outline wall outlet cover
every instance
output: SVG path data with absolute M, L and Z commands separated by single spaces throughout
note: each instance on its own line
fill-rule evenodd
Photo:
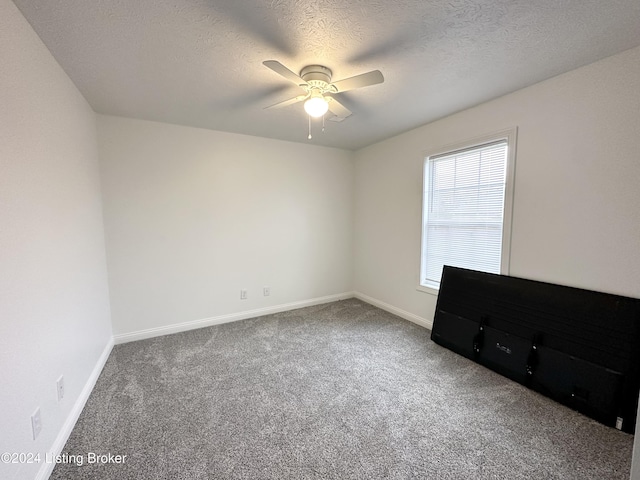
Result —
M 31 421 L 33 438 L 35 440 L 38 436 L 40 433 L 42 429 L 42 425 L 40 408 L 38 407 L 31 417 Z
M 59 403 L 64 397 L 64 392 L 65 394 L 64 387 L 64 377 L 61 375 L 58 379 L 56 383 L 57 393 L 57 399 Z

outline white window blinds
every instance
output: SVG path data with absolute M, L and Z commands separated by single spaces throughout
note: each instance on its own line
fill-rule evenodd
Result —
M 449 265 L 500 274 L 508 142 L 503 140 L 427 158 L 425 166 L 424 219 L 422 272 L 421 284 L 433 288 L 439 288 L 443 265 Z

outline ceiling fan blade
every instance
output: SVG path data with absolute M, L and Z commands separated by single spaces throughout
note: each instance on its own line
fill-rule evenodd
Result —
M 290 70 L 279 62 L 274 60 L 268 60 L 263 62 L 264 65 L 285 78 L 299 86 L 306 86 L 307 84 L 301 77 Z
M 366 49 L 346 60 L 350 63 L 358 63 L 374 61 L 382 58 L 391 56 L 409 48 L 412 45 L 416 43 L 415 39 L 420 37 L 421 30 L 407 29 L 405 24 L 402 30 L 396 33 L 389 38 L 376 45 L 371 45 Z
M 377 84 L 384 82 L 384 78 L 382 74 L 378 69 L 370 72 L 347 78 L 336 82 L 332 84 L 337 90 L 337 92 L 342 92 Z
M 326 97 L 330 99 L 328 103 L 328 108 L 333 114 L 342 119 L 343 119 L 352 115 L 352 112 L 345 107 L 340 103 L 333 97 Z
M 280 108 L 285 107 L 299 102 L 304 100 L 309 96 L 307 95 L 301 95 L 290 99 L 282 101 L 272 105 L 265 107 L 263 109 Z
M 251 4 L 247 2 L 229 1 L 218 1 L 214 2 L 206 2 L 206 7 L 211 9 L 213 14 L 217 17 L 224 17 L 235 24 L 243 33 L 259 41 L 263 45 L 271 47 L 288 56 L 292 56 L 296 54 L 295 42 L 289 33 L 281 28 L 278 9 L 263 1 L 261 5 Z

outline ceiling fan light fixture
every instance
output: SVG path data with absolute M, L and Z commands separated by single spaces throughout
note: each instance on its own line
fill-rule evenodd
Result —
M 304 108 L 308 115 L 315 118 L 322 117 L 328 110 L 328 103 L 325 98 L 320 95 L 315 95 L 304 102 Z
M 272 105 L 264 108 L 280 108 L 304 101 L 304 110 L 308 114 L 309 132 L 308 139 L 312 139 L 311 132 L 312 117 L 317 118 L 322 117 L 322 124 L 324 133 L 324 116 L 330 109 L 331 113 L 329 120 L 340 122 L 353 114 L 333 95 L 381 83 L 385 80 L 379 69 L 337 81 L 332 84 L 332 71 L 327 67 L 320 65 L 308 65 L 301 70 L 299 75 L 275 60 L 268 60 L 263 62 L 265 66 L 305 91 L 306 95 L 301 95 Z

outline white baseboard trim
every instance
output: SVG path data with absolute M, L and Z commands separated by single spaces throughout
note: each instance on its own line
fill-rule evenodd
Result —
M 354 297 L 391 313 L 430 330 L 433 328 L 433 321 L 419 316 L 396 307 L 366 295 L 360 292 L 353 292 Z
M 86 382 L 81 392 L 52 445 L 48 453 L 53 456 L 60 455 L 95 385 L 99 376 L 103 369 L 114 345 L 113 336 L 109 340 Z M 36 480 L 45 480 L 49 478 L 55 466 L 55 462 L 43 462 L 36 476 Z
M 345 292 L 343 293 L 301 301 L 245 311 L 197 320 L 148 329 L 127 333 L 115 335 L 114 340 L 115 344 L 119 344 L 161 336 L 216 325 L 237 321 L 290 310 L 337 301 L 355 297 L 353 292 Z

